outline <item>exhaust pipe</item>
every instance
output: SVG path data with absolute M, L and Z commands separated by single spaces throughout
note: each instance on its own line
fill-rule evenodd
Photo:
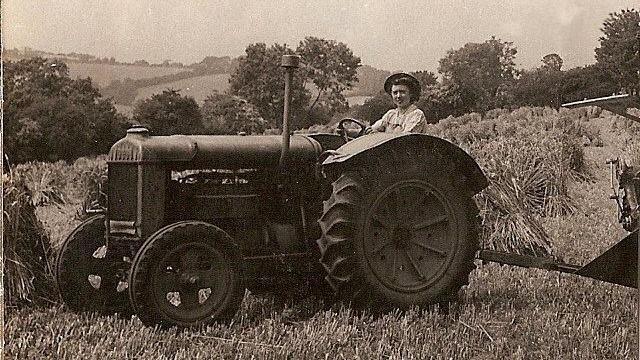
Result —
M 282 149 L 280 159 L 280 167 L 286 166 L 287 157 L 289 152 L 290 144 L 289 121 L 289 110 L 291 98 L 291 85 L 294 71 L 299 65 L 300 56 L 295 55 L 283 55 L 282 58 L 281 65 L 285 70 L 285 79 L 284 102 L 283 122 L 282 131 Z

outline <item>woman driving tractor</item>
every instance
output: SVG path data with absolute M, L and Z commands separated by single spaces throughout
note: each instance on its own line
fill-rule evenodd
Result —
M 368 132 L 375 132 L 406 133 L 411 132 L 418 133 L 422 133 L 426 124 L 426 119 L 424 114 L 415 104 L 419 99 L 421 92 L 421 87 L 419 81 L 414 77 L 405 73 L 399 73 L 391 75 L 387 78 L 384 84 L 384 89 L 386 93 L 390 94 L 396 107 L 390 110 L 380 119 L 373 124 Z

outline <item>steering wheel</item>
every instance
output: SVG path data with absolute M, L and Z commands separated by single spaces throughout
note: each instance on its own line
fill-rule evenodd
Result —
M 338 123 L 337 128 L 337 132 L 347 141 L 352 140 L 365 134 L 367 127 L 365 124 L 358 120 L 351 118 L 344 118 Z M 358 126 L 360 129 L 355 136 L 350 136 L 348 129 L 345 128 L 345 124 L 352 123 Z

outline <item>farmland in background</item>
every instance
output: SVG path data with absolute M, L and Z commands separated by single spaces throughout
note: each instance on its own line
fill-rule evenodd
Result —
M 32 56 L 42 56 L 52 58 L 59 58 L 68 64 L 70 78 L 85 78 L 90 77 L 95 85 L 101 89 L 106 87 L 114 81 L 118 81 L 147 79 L 151 81 L 157 77 L 158 83 L 153 85 L 139 87 L 136 92 L 134 101 L 144 100 L 169 88 L 180 90 L 181 95 L 194 97 L 199 104 L 209 95 L 215 91 L 222 93 L 227 90 L 230 73 L 221 73 L 202 75 L 195 72 L 193 77 L 188 77 L 175 81 L 165 81 L 162 77 L 183 72 L 188 72 L 194 70 L 189 66 L 182 66 L 140 65 L 132 64 L 95 62 L 97 58 L 89 55 L 83 55 L 79 57 L 74 55 L 54 54 L 38 51 L 32 51 Z M 368 99 L 381 91 L 381 85 L 391 72 L 374 68 L 366 64 L 357 69 L 359 81 L 353 88 L 344 93 L 350 106 L 361 105 Z M 127 116 L 131 116 L 133 108 L 132 104 L 119 103 L 116 98 L 115 104 L 117 111 Z M 5 53 L 5 59 L 15 61 L 28 56 L 22 51 L 10 50 Z M 88 58 L 94 62 L 83 62 L 82 57 Z M 198 63 L 191 66 L 197 67 Z
M 193 77 L 177 81 L 146 87 L 139 89 L 135 100 L 135 102 L 149 98 L 154 94 L 158 94 L 167 89 L 172 89 L 179 90 L 180 94 L 184 96 L 188 96 L 192 97 L 201 105 L 205 98 L 214 92 L 224 93 L 227 89 L 229 85 L 228 81 L 230 74 L 213 74 L 208 75 Z
M 5 353 L 10 358 L 35 358 L 43 355 L 62 358 L 137 358 L 141 359 L 178 358 L 372 358 L 420 359 L 424 358 L 539 359 L 594 359 L 637 358 L 638 341 L 637 314 L 637 291 L 585 278 L 539 270 L 477 263 L 478 268 L 472 273 L 470 285 L 463 290 L 459 304 L 455 304 L 447 311 L 439 309 L 417 309 L 374 316 L 337 305 L 328 309 L 317 299 L 282 300 L 278 297 L 247 294 L 240 310 L 231 324 L 222 324 L 194 330 L 162 330 L 144 327 L 137 318 L 128 319 L 92 314 L 73 314 L 60 305 L 42 308 L 9 309 L 5 320 Z M 572 263 L 586 263 L 618 240 L 625 233 L 617 222 L 615 204 L 607 198 L 610 192 L 609 172 L 604 160 L 620 155 L 633 156 L 639 132 L 620 119 L 605 113 L 601 117 L 581 119 L 580 123 L 593 137 L 584 139 L 584 162 L 589 175 L 582 179 L 574 178 L 568 185 L 568 192 L 575 201 L 575 211 L 570 214 L 539 219 L 550 236 L 557 255 Z M 77 204 L 40 206 L 36 213 L 44 223 L 55 248 L 77 223 Z M 477 137 L 483 134 L 482 122 L 468 121 L 466 130 L 455 133 Z M 455 118 L 443 123 L 450 129 Z M 513 119 L 505 116 L 507 124 Z
M 127 78 L 134 80 L 153 78 L 190 70 L 187 68 L 171 67 L 132 65 L 116 65 L 92 63 L 68 62 L 69 72 L 70 78 L 82 78 L 91 77 L 93 83 L 100 88 L 105 87 L 115 80 L 123 80 Z

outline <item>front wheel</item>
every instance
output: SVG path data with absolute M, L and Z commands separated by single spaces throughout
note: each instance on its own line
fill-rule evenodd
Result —
M 127 257 L 117 253 L 113 248 L 107 246 L 106 238 L 105 215 L 96 215 L 81 223 L 69 236 L 63 244 L 57 258 L 56 265 L 56 280 L 59 291 L 64 302 L 71 310 L 79 312 L 84 311 L 95 311 L 107 314 L 118 313 L 125 315 L 129 314 L 130 310 L 126 289 L 127 273 L 130 264 L 126 261 Z
M 227 320 L 233 317 L 241 302 L 244 294 L 241 267 L 242 258 L 240 250 L 227 233 L 213 225 L 198 221 L 183 221 L 162 228 L 148 238 L 135 256 L 129 278 L 129 292 L 130 300 L 139 318 L 147 325 L 180 326 L 187 327 Z

